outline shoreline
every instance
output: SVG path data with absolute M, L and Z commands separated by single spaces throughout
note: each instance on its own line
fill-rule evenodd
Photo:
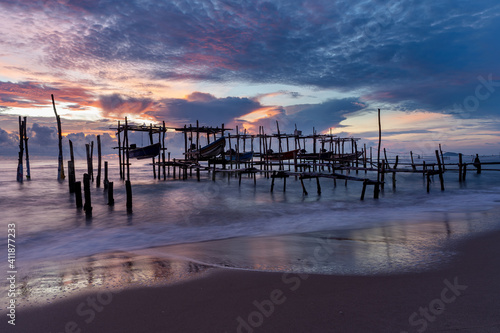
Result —
M 450 331 L 459 329 L 463 332 L 495 332 L 500 330 L 500 302 L 497 296 L 500 292 L 500 286 L 497 282 L 500 275 L 500 231 L 479 234 L 451 247 L 459 254 L 440 269 L 413 273 L 365 276 L 305 274 L 248 271 L 231 269 L 212 268 L 209 274 L 168 286 L 148 287 L 137 287 L 114 293 L 104 290 L 80 295 L 55 303 L 29 309 L 19 309 L 15 330 L 25 332 L 175 332 L 288 332 L 296 331 L 335 332 L 385 332 Z M 8 326 L 5 317 L 0 326 L 4 332 L 15 331 Z

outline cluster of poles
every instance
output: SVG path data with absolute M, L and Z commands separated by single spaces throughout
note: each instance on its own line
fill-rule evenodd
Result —
M 236 135 L 231 135 L 228 128 L 200 126 L 198 120 L 195 127 L 191 125 L 178 128 L 167 128 L 164 121 L 161 125 L 131 125 L 126 117 L 124 123 L 117 121 L 116 133 L 120 176 L 125 183 L 127 198 L 127 211 L 132 212 L 132 194 L 130 177 L 131 151 L 138 150 L 136 146 L 129 143 L 129 132 L 145 132 L 149 134 L 150 145 L 156 145 L 156 153 L 146 157 L 152 160 L 153 177 L 167 179 L 173 169 L 173 178 L 188 179 L 188 174 L 193 177 L 193 169 L 199 182 L 201 171 L 212 172 L 212 181 L 217 173 L 225 173 L 230 177 L 236 174 L 241 185 L 242 174 L 247 174 L 253 178 L 255 185 L 257 173 L 263 174 L 266 179 L 271 178 L 271 191 L 273 193 L 276 179 L 283 179 L 283 191 L 286 191 L 286 178 L 293 177 L 300 180 L 304 196 L 308 194 L 303 179 L 316 179 L 317 193 L 321 194 L 320 178 L 332 178 L 336 187 L 337 180 L 353 181 L 362 182 L 361 201 L 365 196 L 367 185 L 374 185 L 374 198 L 378 198 L 380 191 L 384 189 L 386 173 L 392 174 L 392 186 L 396 188 L 396 173 L 422 173 L 427 179 L 427 189 L 429 193 L 433 175 L 438 175 L 442 191 L 444 188 L 444 174 L 446 166 L 441 146 L 435 152 L 437 163 L 414 164 L 413 152 L 410 152 L 411 168 L 400 168 L 399 157 L 395 158 L 394 165 L 390 165 L 385 148 L 381 157 L 381 121 L 379 108 L 378 114 L 379 141 L 375 161 L 371 146 L 368 154 L 366 145 L 358 151 L 358 138 L 342 138 L 331 134 L 319 134 L 313 129 L 313 135 L 303 135 L 296 127 L 293 134 L 282 133 L 276 121 L 276 133 L 267 134 L 261 125 L 258 134 L 248 134 L 246 129 L 241 133 L 236 125 Z M 70 157 L 68 162 L 69 192 L 75 195 L 76 208 L 83 209 L 88 217 L 92 217 L 91 185 L 94 181 L 93 158 L 94 142 L 86 144 L 87 172 L 83 176 L 83 197 L 82 193 L 82 182 L 76 180 L 73 144 L 69 139 Z M 26 118 L 19 117 L 20 147 L 17 180 L 23 182 L 23 157 L 25 151 L 27 178 L 30 179 Z M 184 158 L 171 160 L 165 144 L 166 131 L 182 132 L 184 136 Z M 59 145 L 58 166 L 58 180 L 65 179 L 63 159 L 61 119 L 57 113 L 53 94 L 52 101 L 57 121 Z M 108 205 L 114 205 L 113 190 L 113 182 L 108 181 L 108 162 L 104 161 L 104 189 L 108 194 Z M 97 140 L 98 163 L 97 168 L 96 187 L 101 188 L 101 142 L 99 134 Z M 463 155 L 459 154 L 458 170 L 460 182 L 465 180 L 468 164 L 463 162 Z M 203 156 L 204 149 L 210 152 L 211 145 L 221 145 L 222 149 L 211 156 Z M 376 172 L 377 179 L 357 177 L 359 171 Z M 481 163 L 477 155 L 473 166 L 481 173 Z M 307 152 L 305 147 L 312 147 L 312 152 Z M 357 176 L 351 176 L 350 171 L 355 171 Z M 251 156 L 244 160 L 240 156 Z M 487 164 L 500 164 L 500 162 L 491 162 Z M 246 151 L 248 140 L 250 150 Z M 203 148 L 202 141 L 206 142 Z M 229 149 L 225 149 L 227 143 Z

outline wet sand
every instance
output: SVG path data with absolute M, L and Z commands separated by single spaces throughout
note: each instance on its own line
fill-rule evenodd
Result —
M 114 288 L 104 282 L 102 287 L 82 289 L 79 294 L 50 304 L 18 309 L 15 328 L 7 323 L 8 318 L 3 313 L 0 328 L 2 332 L 188 332 L 404 332 L 500 332 L 500 237 L 500 231 L 479 234 L 464 242 L 448 244 L 448 250 L 457 254 L 450 260 L 441 261 L 440 265 L 424 271 L 400 273 L 391 272 L 374 275 L 334 275 L 263 272 L 225 268 L 213 268 L 195 263 L 177 263 L 179 270 L 157 263 L 156 267 L 164 267 L 166 271 L 157 271 L 158 278 L 176 276 L 170 285 L 147 283 L 143 288 L 139 282 L 127 288 Z M 190 271 L 190 278 L 182 279 L 181 271 Z M 141 272 L 144 268 L 137 266 L 129 269 Z M 123 270 L 123 260 L 119 265 Z

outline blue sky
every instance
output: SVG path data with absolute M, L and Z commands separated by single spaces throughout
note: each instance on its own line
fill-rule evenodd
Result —
M 375 145 L 377 128 L 376 109 L 382 108 L 385 147 L 394 152 L 432 152 L 439 142 L 443 144 L 444 150 L 498 154 L 500 150 L 500 119 L 498 109 L 500 98 L 500 42 L 496 35 L 500 28 L 500 5 L 495 1 L 331 1 L 218 1 L 152 1 L 82 0 L 0 1 L 0 146 L 3 155 L 16 153 L 17 115 L 28 116 L 32 142 L 41 146 L 32 152 L 49 151 L 56 142 L 55 119 L 51 106 L 50 93 L 55 95 L 65 134 L 80 138 L 81 144 L 92 139 L 93 135 L 108 133 L 110 144 L 115 134 L 108 129 L 125 116 L 139 123 L 163 121 L 172 126 L 200 122 L 206 125 L 246 128 L 250 133 L 262 126 L 272 133 L 277 119 L 282 131 L 291 132 L 295 125 L 305 133 L 330 131 L 340 135 L 360 137 L 369 145 Z

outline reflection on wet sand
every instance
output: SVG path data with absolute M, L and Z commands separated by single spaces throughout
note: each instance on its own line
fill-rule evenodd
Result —
M 141 253 L 163 257 L 167 255 L 191 260 L 219 267 L 270 271 L 319 273 L 324 274 L 385 274 L 411 272 L 433 268 L 445 264 L 455 253 L 445 244 L 451 239 L 463 237 L 472 233 L 484 231 L 488 224 L 482 224 L 479 214 L 456 214 L 444 212 L 438 220 L 431 220 L 425 223 L 399 223 L 371 228 L 327 231 L 264 237 L 247 237 L 233 238 L 216 241 L 176 245 L 141 250 Z
M 19 272 L 18 299 L 20 307 L 46 304 L 82 292 L 103 288 L 114 290 L 138 286 L 161 286 L 188 280 L 208 274 L 213 267 L 218 267 L 269 271 L 344 275 L 389 274 L 412 272 L 434 268 L 447 263 L 455 254 L 448 242 L 496 227 L 496 216 L 480 213 L 455 213 L 443 212 L 440 218 L 423 223 L 399 223 L 371 228 L 327 231 L 264 237 L 244 237 L 205 242 L 165 246 L 126 252 L 117 252 L 98 254 L 68 262 L 44 262 Z M 7 300 L 5 291 L 9 288 L 1 288 L 0 299 Z M 3 309 L 6 304 L 0 304 Z
M 18 287 L 19 296 L 18 301 L 20 307 L 47 304 L 78 293 L 100 288 L 111 290 L 137 286 L 147 286 L 166 285 L 180 282 L 201 276 L 209 271 L 209 266 L 187 261 L 181 261 L 141 255 L 136 255 L 129 253 L 118 252 L 95 255 L 71 262 L 49 263 L 44 263 L 29 269 L 29 273 L 21 274 L 22 278 Z M 4 294 L 0 296 L 3 300 L 7 299 Z M 4 303 L 0 306 L 4 309 Z

